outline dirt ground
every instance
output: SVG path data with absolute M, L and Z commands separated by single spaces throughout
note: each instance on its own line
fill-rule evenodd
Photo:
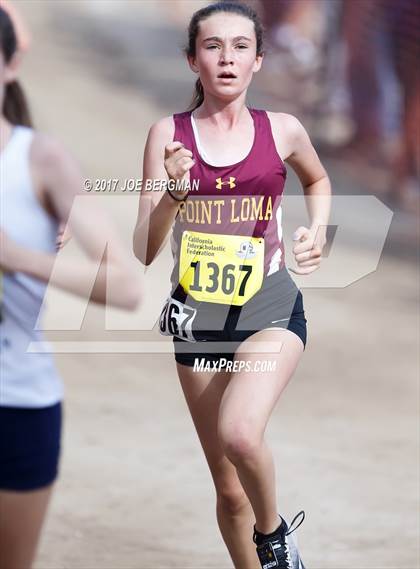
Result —
M 289 518 L 303 507 L 308 517 L 299 531 L 299 542 L 308 569 L 416 569 L 419 565 L 417 545 L 418 527 L 418 273 L 415 262 L 401 250 L 401 255 L 383 254 L 375 271 L 346 288 L 307 288 L 303 290 L 309 329 L 309 342 L 303 358 L 270 421 L 268 437 L 276 459 L 279 501 L 284 515 Z M 56 360 L 66 385 L 65 430 L 61 472 L 36 564 L 37 569 L 78 569 L 225 568 L 232 567 L 216 526 L 214 489 L 176 377 L 172 354 L 98 353 L 94 354 L 57 354 Z M 22 75 L 39 128 L 57 136 L 71 149 L 90 178 L 137 178 L 147 130 L 152 122 L 179 109 L 181 103 L 175 98 L 171 107 L 159 94 L 159 81 L 136 85 L 125 79 L 130 67 L 124 67 L 116 44 L 104 50 L 91 33 L 89 46 L 77 34 L 90 18 L 114 28 L 122 17 L 122 10 L 104 15 L 94 2 L 47 2 L 24 0 L 18 3 L 32 30 L 33 46 L 25 61 Z M 103 310 L 92 306 L 80 333 L 49 332 L 50 339 L 83 341 L 121 338 L 103 331 Z M 129 240 L 133 219 L 132 202 L 120 200 L 114 216 Z M 156 15 L 151 2 L 145 2 L 143 27 L 154 28 Z M 361 250 L 347 246 L 347 263 L 357 263 Z M 65 315 L 77 301 L 60 296 L 60 309 Z M 338 174 L 334 182 L 343 192 L 347 181 Z M 119 76 L 113 68 L 114 57 L 119 57 Z M 164 65 L 164 58 L 156 54 L 155 66 Z M 138 53 L 143 65 L 149 54 Z M 133 17 L 141 17 L 133 7 Z

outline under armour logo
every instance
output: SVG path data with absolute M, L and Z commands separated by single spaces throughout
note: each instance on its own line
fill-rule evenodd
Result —
M 221 179 L 220 177 L 216 179 L 216 189 L 221 190 L 223 185 L 229 185 L 229 188 L 232 189 L 236 187 L 236 184 L 234 183 L 236 179 L 235 177 L 230 177 L 228 181 L 222 181 L 222 177 Z

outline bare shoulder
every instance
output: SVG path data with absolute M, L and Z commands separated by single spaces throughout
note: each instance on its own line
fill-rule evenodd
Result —
M 36 132 L 31 149 L 31 168 L 33 173 L 35 185 L 40 195 L 47 193 L 52 199 L 62 199 L 64 195 L 72 196 L 82 191 L 83 185 L 82 173 L 79 164 L 72 154 L 61 141 L 48 134 Z
M 293 115 L 288 113 L 276 112 L 271 112 L 267 111 L 270 121 L 276 132 L 280 131 L 284 135 L 294 137 L 306 132 L 302 124 L 297 117 Z
M 153 138 L 154 140 L 165 141 L 165 144 L 172 141 L 174 135 L 175 129 L 175 125 L 172 114 L 171 116 L 167 116 L 160 119 L 153 124 L 152 125 L 149 132 L 149 138 Z
M 267 112 L 271 124 L 273 136 L 277 149 L 281 157 L 285 160 L 289 158 L 300 149 L 311 145 L 308 135 L 304 127 L 298 118 L 291 114 L 278 112 Z
M 44 133 L 36 132 L 33 141 L 31 149 L 31 159 L 35 167 L 43 169 L 56 168 L 64 161 L 69 158 L 70 154 L 63 144 L 53 137 Z
M 32 178 L 36 194 L 42 206 L 52 215 L 61 220 L 67 219 L 67 215 L 73 199 L 76 194 L 81 192 L 83 187 L 83 181 L 79 165 L 65 145 L 54 137 L 44 133 L 36 132 L 30 150 L 30 162 Z
M 36 132 L 31 149 L 31 167 L 34 175 L 34 179 L 41 192 L 45 190 L 53 196 L 58 195 L 62 196 L 66 193 L 73 195 L 82 191 L 83 184 L 82 172 L 79 163 L 73 155 L 61 141 L 48 134 Z

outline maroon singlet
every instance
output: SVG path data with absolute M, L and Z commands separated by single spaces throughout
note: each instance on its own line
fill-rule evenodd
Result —
M 174 115 L 175 131 L 173 140 L 182 142 L 186 148 L 192 151 L 195 163 L 190 172 L 190 182 L 199 181 L 198 191 L 191 190 L 185 203 L 182 204 L 174 224 L 171 243 L 175 264 L 171 279 L 173 290 L 179 285 L 179 266 L 180 244 L 184 230 L 212 234 L 236 235 L 263 238 L 265 242 L 264 257 L 264 277 L 274 273 L 284 267 L 284 248 L 281 219 L 282 213 L 281 204 L 286 176 L 286 168 L 277 151 L 272 133 L 270 120 L 264 110 L 249 109 L 254 123 L 254 141 L 249 154 L 241 161 L 229 166 L 214 166 L 206 163 L 200 155 L 197 146 L 191 121 L 192 110 Z

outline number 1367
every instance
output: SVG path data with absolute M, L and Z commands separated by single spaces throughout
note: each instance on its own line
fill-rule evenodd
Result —
M 213 262 L 208 262 L 207 267 L 211 272 L 208 273 L 209 285 L 205 287 L 205 291 L 209 293 L 215 293 L 220 287 L 224 294 L 229 295 L 235 291 L 236 287 L 235 264 L 226 264 L 221 271 L 219 265 Z M 238 296 L 244 296 L 246 285 L 252 272 L 252 265 L 240 265 L 239 269 L 242 273 L 239 278 L 243 277 L 239 286 Z M 200 285 L 200 274 L 201 262 L 197 261 L 190 264 L 194 271 L 193 282 L 190 287 L 190 290 L 199 292 L 203 290 L 203 286 Z

